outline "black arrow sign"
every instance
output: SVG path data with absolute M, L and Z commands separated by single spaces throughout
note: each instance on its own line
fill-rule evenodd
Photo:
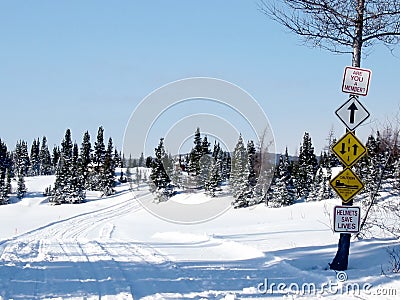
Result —
M 350 124 L 354 124 L 355 115 L 355 111 L 358 110 L 358 109 L 354 102 L 352 102 L 352 103 L 348 108 L 349 111 L 350 109 Z

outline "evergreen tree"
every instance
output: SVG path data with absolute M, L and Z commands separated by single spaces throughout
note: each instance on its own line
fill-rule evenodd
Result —
M 117 167 L 122 168 L 123 166 L 123 162 L 121 154 L 121 152 L 117 152 L 119 151 L 115 148 L 114 153 L 114 157 L 115 167 Z
M 71 164 L 72 172 L 71 170 L 72 176 L 71 180 L 72 182 L 71 187 L 71 191 L 70 202 L 73 203 L 80 203 L 85 199 L 84 184 L 84 180 L 82 162 L 81 158 L 79 155 L 78 145 L 75 142 L 73 149 L 72 162 L 72 166 Z
M 161 138 L 158 146 L 155 150 L 155 157 L 153 161 L 151 173 L 150 178 L 152 182 L 151 187 L 151 191 L 155 194 L 157 201 L 166 201 L 171 194 L 168 188 L 170 181 L 171 181 L 164 167 L 164 161 L 168 160 L 168 157 L 165 151 L 164 146 L 164 140 L 165 139 Z
M 209 169 L 208 176 L 208 177 L 205 184 L 205 188 L 208 192 L 213 198 L 215 195 L 215 193 L 221 185 L 222 181 L 222 177 L 221 173 L 222 167 L 222 153 L 223 152 L 219 151 L 216 153 L 216 157 L 212 158 L 210 158 L 211 160 L 211 165 Z
M 52 153 L 52 166 L 54 170 L 55 170 L 59 163 L 60 158 L 61 156 L 61 152 L 58 146 L 54 146 Z
M 84 187 L 88 187 L 89 186 L 88 182 L 89 172 L 89 166 L 91 162 L 92 150 L 90 139 L 90 135 L 88 131 L 87 130 L 84 134 L 80 150 L 80 163 L 79 167 L 80 169 L 79 171 L 82 177 L 82 182 Z
M 191 175 L 195 175 L 196 176 L 200 174 L 200 160 L 203 154 L 203 146 L 200 134 L 200 130 L 198 127 L 194 135 L 194 146 L 191 151 L 189 156 L 189 160 L 188 171 Z
M 142 152 L 138 161 L 138 166 L 141 167 L 145 167 L 145 160 L 143 152 Z
M 132 156 L 130 153 L 129 158 L 126 163 L 126 166 L 130 168 L 134 167 L 133 166 L 133 161 Z
M 208 177 L 205 183 L 205 191 L 209 193 L 211 197 L 215 197 L 215 193 L 220 183 L 220 179 L 219 168 L 216 161 L 214 160 L 212 160 L 211 166 L 210 168 Z
M 288 150 L 286 147 L 284 155 L 280 155 L 278 164 L 271 184 L 269 189 L 267 193 L 268 205 L 275 207 L 285 206 L 293 204 L 295 199 L 295 194 L 292 175 L 291 172 L 291 164 L 290 159 L 288 154 Z
M 25 194 L 27 191 L 25 184 L 24 176 L 21 172 L 18 176 L 17 189 L 17 196 L 19 199 L 23 198 Z
M 248 177 L 248 181 L 250 197 L 253 198 L 254 196 L 254 186 L 255 188 L 257 182 L 256 165 L 256 149 L 253 141 L 249 141 L 247 144 L 247 155 L 248 159 L 247 161 Z
M 5 143 L 0 139 L 0 204 L 6 204 L 8 201 L 8 195 L 11 191 L 11 181 L 12 163 L 10 155 L 7 150 L 7 147 Z
M 222 180 L 227 180 L 230 178 L 231 166 L 231 157 L 229 152 L 223 152 L 222 164 L 221 169 L 221 174 Z
M 320 168 L 319 168 L 314 178 L 313 184 L 308 197 L 307 200 L 310 201 L 319 201 L 325 199 L 326 189 L 325 177 L 323 171 L 322 167 Z
M 98 129 L 97 137 L 97 141 L 95 143 L 94 148 L 93 161 L 98 171 L 101 165 L 102 166 L 104 164 L 105 154 L 104 134 L 104 130 L 103 127 L 100 126 Z
M 381 142 L 381 138 L 379 130 L 377 131 L 376 138 L 372 135 L 369 136 L 366 144 L 367 150 L 367 155 L 364 156 L 356 166 L 358 170 L 358 173 L 365 185 L 363 193 L 368 193 L 371 195 L 374 193 L 378 193 L 378 185 L 380 185 L 380 181 L 381 176 L 383 181 L 387 179 L 394 173 L 389 171 L 389 168 L 387 168 L 387 160 L 390 159 L 390 150 L 385 147 Z
M 204 137 L 201 144 L 201 151 L 202 155 L 206 155 L 211 154 L 210 148 L 208 147 L 210 147 L 210 143 L 208 141 L 207 136 L 204 136 Z
M 75 195 L 74 166 L 73 163 L 73 146 L 70 129 L 67 129 L 63 140 L 61 144 L 61 155 L 56 168 L 56 177 L 53 195 L 50 201 L 59 204 L 67 202 L 76 202 Z
M 249 192 L 248 185 L 248 161 L 247 152 L 243 142 L 241 134 L 237 143 L 234 150 L 232 158 L 232 167 L 230 179 L 230 183 L 233 195 L 235 199 L 233 203 L 234 208 L 245 207 L 249 205 L 248 192 Z
M 106 153 L 104 141 L 104 129 L 100 126 L 98 129 L 97 137 L 96 141 L 94 145 L 94 149 L 93 154 L 91 158 L 91 164 L 90 162 L 91 169 L 86 180 L 86 186 L 92 190 L 106 192 L 107 193 L 109 192 L 105 191 L 107 185 L 104 172 L 105 166 L 104 167 L 105 161 L 105 157 Z
M 314 148 L 312 144 L 311 138 L 306 131 L 303 137 L 303 142 L 300 148 L 300 152 L 297 165 L 297 173 L 295 174 L 296 180 L 296 187 L 298 196 L 307 198 L 310 192 L 313 181 L 318 165 L 316 157 L 314 153 Z
M 30 162 L 27 147 L 27 143 L 24 141 L 19 140 L 17 143 L 14 155 L 14 164 L 16 168 L 17 175 L 27 176 L 30 165 Z
M 39 157 L 40 151 L 40 144 L 39 139 L 35 139 L 32 144 L 31 148 L 30 159 L 30 172 L 29 172 L 31 176 L 36 176 L 40 174 L 40 155 Z
M 278 178 L 274 178 L 273 183 L 270 188 L 268 194 L 269 202 L 268 200 L 268 205 L 272 207 L 279 207 L 283 206 L 292 205 L 294 200 L 294 196 L 291 192 L 286 183 L 283 177 L 280 178 L 276 177 Z
M 104 161 L 104 165 L 102 171 L 102 179 L 101 188 L 102 186 L 103 195 L 108 196 L 114 193 L 115 192 L 114 188 L 115 182 L 115 162 L 113 156 L 113 144 L 112 139 L 110 136 L 108 143 L 107 149 L 105 155 Z
M 221 153 L 221 149 L 220 144 L 215 141 L 214 144 L 212 153 L 212 157 L 216 160 L 219 153 L 220 151 Z
M 152 167 L 153 159 L 151 156 L 149 156 L 146 158 L 146 162 L 145 164 L 146 168 L 150 168 Z
M 39 154 L 40 166 L 40 175 L 48 175 L 52 174 L 52 165 L 50 152 L 48 148 L 46 136 L 43 136 L 40 150 Z
M 196 187 L 201 188 L 205 188 L 205 185 L 209 177 L 209 173 L 212 165 L 214 162 L 214 160 L 210 155 L 206 154 L 202 155 L 200 159 L 198 164 L 199 166 L 199 172 L 195 178 L 194 181 Z
M 184 188 L 184 180 L 182 170 L 181 157 L 180 155 L 178 159 L 175 163 L 174 161 L 174 167 L 172 171 L 172 175 L 171 178 L 173 185 L 179 188 Z

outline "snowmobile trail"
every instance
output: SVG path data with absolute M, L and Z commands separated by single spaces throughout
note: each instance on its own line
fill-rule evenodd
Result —
M 94 299 L 106 298 L 111 299 L 136 299 L 158 291 L 161 283 L 174 273 L 178 276 L 179 271 L 173 263 L 165 256 L 148 245 L 138 242 L 113 240 L 112 235 L 114 228 L 112 220 L 135 212 L 141 209 L 140 203 L 128 195 L 124 195 L 127 199 L 107 207 L 54 222 L 3 242 L 0 246 L 0 271 L 3 278 L 9 278 L 0 283 L 0 296 L 6 299 L 37 299 L 50 298 L 73 299 L 79 298 Z M 91 239 L 87 236 L 95 231 L 99 232 L 98 239 Z M 147 278 L 156 277 L 154 282 Z M 147 196 L 146 192 L 143 197 Z

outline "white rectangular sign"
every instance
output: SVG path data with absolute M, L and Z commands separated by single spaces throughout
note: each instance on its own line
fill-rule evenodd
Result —
M 366 96 L 368 92 L 371 74 L 371 70 L 358 68 L 354 67 L 346 67 L 345 69 L 342 86 L 342 91 L 346 93 L 357 95 Z
M 360 214 L 361 210 L 360 207 L 352 206 L 334 206 L 334 231 L 336 232 L 355 233 L 359 232 L 360 228 Z

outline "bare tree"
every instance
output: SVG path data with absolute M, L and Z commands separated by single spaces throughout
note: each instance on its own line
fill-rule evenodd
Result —
M 260 0 L 260 10 L 268 16 L 299 36 L 303 37 L 306 43 L 337 53 L 352 53 L 352 66 L 361 67 L 362 50 L 374 45 L 377 42 L 381 42 L 391 49 L 400 41 L 400 0 Z M 342 233 L 339 240 L 337 254 L 330 265 L 331 269 L 342 271 L 347 269 L 351 234 Z
M 352 65 L 356 67 L 361 67 L 361 51 L 373 45 L 377 42 L 381 42 L 391 49 L 399 42 L 400 34 L 400 1 L 396 0 L 261 0 L 260 5 L 260 10 L 268 16 L 296 34 L 304 38 L 304 41 L 312 46 L 317 46 L 336 53 L 351 53 L 353 57 L 352 61 Z

